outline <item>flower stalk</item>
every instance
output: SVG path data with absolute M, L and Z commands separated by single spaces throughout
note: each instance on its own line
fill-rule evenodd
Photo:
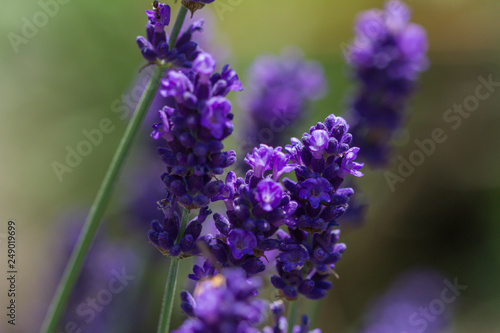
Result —
M 42 333 L 50 333 L 56 331 L 60 320 L 68 303 L 69 298 L 82 268 L 85 259 L 95 236 L 108 203 L 111 196 L 112 190 L 125 159 L 149 108 L 156 94 L 167 66 L 157 66 L 154 71 L 150 80 L 139 102 L 132 118 L 126 129 L 98 191 L 93 203 L 79 239 L 65 269 L 62 277 L 52 301 L 41 329 Z M 181 7 L 170 37 L 170 45 L 175 45 L 178 36 L 188 9 Z
M 79 239 L 70 258 L 57 289 L 49 309 L 41 331 L 47 333 L 56 331 L 58 323 L 68 302 L 69 297 L 79 275 L 89 249 L 92 243 L 111 195 L 113 186 L 133 141 L 152 102 L 158 88 L 165 69 L 164 67 L 157 67 L 153 73 L 134 114 L 120 142 L 95 198 Z
M 170 265 L 165 287 L 159 321 L 157 333 L 168 333 L 170 329 L 170 326 L 176 289 L 178 272 L 180 261 L 180 257 L 171 257 Z M 183 213 L 180 229 L 177 239 L 177 243 L 181 240 L 184 234 L 189 217 L 189 210 L 185 209 Z
M 171 260 L 166 282 L 165 287 L 160 315 L 157 333 L 168 333 L 170 328 L 171 319 L 175 294 L 175 291 L 177 283 L 178 270 L 180 262 L 180 257 L 172 257 Z
M 173 28 L 171 33 L 169 37 L 169 47 L 170 49 L 174 49 L 177 40 L 184 21 L 187 14 L 187 9 L 183 6 L 181 6 Z

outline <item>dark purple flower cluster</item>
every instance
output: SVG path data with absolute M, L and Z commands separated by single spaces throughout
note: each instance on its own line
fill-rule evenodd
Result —
M 352 131 L 356 139 L 355 144 L 362 148 L 363 154 L 362 158 L 377 168 L 387 164 L 391 149 L 391 137 L 402 124 L 404 117 L 404 112 L 409 98 L 415 89 L 417 79 L 420 73 L 427 69 L 428 63 L 426 52 L 428 47 L 425 30 L 420 26 L 409 22 L 411 15 L 407 6 L 399 0 L 389 0 L 385 6 L 385 10 L 370 10 L 360 14 L 356 21 L 355 30 L 356 35 L 347 53 L 347 61 L 353 69 L 355 79 L 359 82 L 359 86 L 348 111 L 352 127 Z
M 196 265 L 196 263 L 193 267 L 193 274 L 188 275 L 189 279 L 196 281 L 200 281 L 206 279 L 212 278 L 213 276 L 217 275 L 218 272 L 208 259 L 206 260 L 205 260 L 202 266 Z
M 282 243 L 280 249 L 281 253 L 277 257 L 277 268 L 279 276 L 272 276 L 271 281 L 287 299 L 296 299 L 299 293 L 311 299 L 323 298 L 332 284 L 325 279 L 333 273 L 333 269 L 345 250 L 345 244 L 338 243 L 340 231 L 335 229 L 338 225 L 336 220 L 347 210 L 349 198 L 353 193 L 352 188 L 341 188 L 344 178 L 350 174 L 359 177 L 363 175 L 359 170 L 364 164 L 355 162 L 359 148 L 349 146 L 353 136 L 348 132 L 349 127 L 343 118 L 330 115 L 321 123 L 311 127 L 309 133 L 305 133 L 300 141 L 293 137 L 292 144 L 285 147 L 291 156 L 291 161 L 296 164 L 295 171 L 297 182 L 286 178 L 283 181 L 292 201 L 298 203 L 297 208 L 292 214 L 292 224 L 288 224 L 289 234 L 282 232 L 277 234 Z
M 309 238 L 309 233 L 296 229 L 291 229 L 289 235 L 283 232 L 281 236 L 283 240 L 283 244 L 280 249 L 282 253 L 278 254 L 276 267 L 279 274 L 271 276 L 271 282 L 275 288 L 279 289 L 281 295 L 290 300 L 294 300 L 301 294 L 310 299 L 320 299 L 324 297 L 332 285 L 327 279 L 333 272 L 336 263 L 341 259 L 342 255 L 346 248 L 345 244 L 339 242 L 340 230 L 330 227 L 321 233 L 314 233 L 311 241 Z
M 159 111 L 161 123 L 154 125 L 154 130 L 151 135 L 154 139 L 164 138 L 167 143 L 167 147 L 161 147 L 157 150 L 167 167 L 167 171 L 162 177 L 169 195 L 174 195 L 178 203 L 189 209 L 199 208 L 207 206 L 218 194 L 223 185 L 221 181 L 213 180 L 214 176 L 222 174 L 225 168 L 233 164 L 236 159 L 234 151 L 222 152 L 223 146 L 222 141 L 233 132 L 231 104 L 225 97 L 231 90 L 242 90 L 240 81 L 234 71 L 225 66 L 221 73 L 214 73 L 216 64 L 212 56 L 207 53 L 200 53 L 193 63 L 192 70 L 187 72 L 175 71 L 170 71 L 167 78 L 163 79 L 161 94 L 165 97 L 171 98 L 172 104 Z
M 171 207 L 177 207 L 175 196 L 170 203 L 166 198 L 160 202 L 164 204 L 163 210 L 166 218 L 161 222 L 155 220 L 151 222 L 151 228 L 148 233 L 149 240 L 165 255 L 169 255 L 173 257 L 179 256 L 183 258 L 199 254 L 199 249 L 197 245 L 198 240 L 205 241 L 205 237 L 200 238 L 203 223 L 212 212 L 206 207 L 200 209 L 199 215 L 190 221 L 183 232 L 181 229 L 181 223 L 178 211 Z
M 359 170 L 364 165 L 355 161 L 359 148 L 349 146 L 353 136 L 348 132 L 349 126 L 342 117 L 337 117 L 332 114 L 326 118 L 324 123 L 320 122 L 310 128 L 309 133 L 305 133 L 301 140 L 294 138 L 286 148 L 292 157 L 292 162 L 297 164 L 295 170 L 297 182 L 285 178 L 283 183 L 290 192 L 293 199 L 300 203 L 299 208 L 295 213 L 296 221 L 295 227 L 308 232 L 323 232 L 329 227 L 335 225 L 335 220 L 346 210 L 349 199 L 353 192 L 351 188 L 341 188 L 344 178 L 349 174 L 359 177 L 364 176 Z
M 299 52 L 291 49 L 289 52 L 285 52 L 280 56 L 261 56 L 254 62 L 249 71 L 248 91 L 245 95 L 241 95 L 240 104 L 245 113 L 242 121 L 244 131 L 242 138 L 245 144 L 252 148 L 260 143 L 264 143 L 273 146 L 285 144 L 288 140 L 290 130 L 293 126 L 303 115 L 309 103 L 324 96 L 327 86 L 323 69 L 319 63 L 304 60 Z
M 271 309 L 273 316 L 274 325 L 271 327 L 265 327 L 261 333 L 286 333 L 289 324 L 286 317 L 284 317 L 284 312 L 285 308 L 282 301 L 276 301 L 271 304 Z M 307 315 L 303 315 L 301 319 L 300 325 L 295 325 L 292 331 L 294 333 L 321 333 L 321 329 L 316 329 L 309 331 L 310 324 Z
M 256 297 L 262 281 L 256 277 L 248 279 L 246 273 L 241 269 L 226 269 L 219 274 L 210 279 L 202 280 L 197 286 L 193 295 L 186 291 L 181 292 L 181 308 L 190 318 L 185 321 L 181 327 L 172 332 L 176 333 L 260 333 L 255 327 L 264 321 L 266 317 L 267 303 Z
M 236 177 L 235 172 L 229 172 L 224 186 L 218 199 L 224 200 L 227 210 L 227 218 L 219 214 L 214 215 L 215 225 L 219 233 L 209 244 L 211 250 L 220 265 L 227 267 L 237 266 L 244 268 L 248 274 L 255 274 L 264 270 L 265 266 L 259 257 L 265 257 L 265 252 L 280 248 L 281 241 L 273 237 L 280 226 L 285 225 L 294 225 L 294 221 L 290 218 L 297 208 L 297 203 L 291 200 L 280 182 L 282 174 L 293 170 L 296 166 L 288 164 L 290 156 L 282 152 L 282 147 L 274 148 L 262 144 L 259 148 L 255 148 L 252 155 L 248 154 L 245 160 L 252 168 L 247 174 L 245 179 Z M 264 175 L 267 171 L 271 171 L 269 176 Z
M 338 225 L 336 221 L 347 209 L 349 198 L 353 193 L 352 188 L 341 188 L 346 175 L 363 176 L 359 170 L 364 164 L 355 162 L 359 148 L 349 146 L 352 136 L 348 132 L 349 127 L 343 118 L 330 115 L 325 121 L 314 126 L 300 140 L 292 138 L 292 145 L 287 146 L 288 155 L 281 147 L 273 148 L 262 144 L 246 157 L 245 161 L 251 168 L 245 178 L 237 178 L 234 172 L 229 172 L 219 195 L 212 199 L 225 201 L 227 218 L 220 214 L 213 215 L 218 233 L 213 239 L 209 234 L 205 239 L 212 255 L 213 264 L 225 267 L 242 267 L 250 275 L 262 272 L 266 268 L 260 258 L 265 256 L 266 251 L 279 250 L 276 260 L 279 275 L 271 278 L 273 284 L 287 299 L 296 299 L 299 293 L 311 299 L 323 298 L 332 284 L 325 280 L 333 273 L 333 269 L 345 250 L 345 245 L 339 242 L 340 231 L 336 229 Z M 198 267 L 191 278 L 198 281 L 212 271 Z M 295 170 L 297 182 L 286 178 L 281 181 L 282 175 Z M 284 231 L 281 226 L 288 227 L 289 233 Z
M 170 24 L 171 7 L 163 3 L 154 2 L 153 10 L 147 10 L 148 22 L 146 26 L 146 39 L 142 36 L 137 37 L 136 41 L 145 60 L 151 63 L 170 63 L 177 67 L 190 68 L 193 62 L 200 52 L 197 43 L 191 40 L 194 32 L 202 31 L 203 19 L 194 23 L 178 37 L 173 49 L 169 49 L 169 42 L 164 28 Z

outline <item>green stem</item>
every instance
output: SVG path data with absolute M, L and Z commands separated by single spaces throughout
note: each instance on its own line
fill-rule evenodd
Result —
M 125 158 L 149 108 L 156 94 L 165 70 L 167 66 L 157 66 L 146 88 L 134 114 L 121 140 L 92 205 L 88 216 L 79 239 L 66 267 L 53 299 L 48 310 L 46 317 L 42 326 L 41 332 L 48 333 L 52 333 L 56 331 L 59 322 L 68 302 L 69 297 L 83 266 L 84 261 L 98 228 L 111 194 L 112 189 Z M 181 7 L 171 35 L 170 46 L 174 47 L 188 9 Z
M 79 239 L 71 256 L 62 276 L 42 327 L 42 332 L 51 333 L 56 331 L 59 321 L 68 302 L 69 297 L 82 268 L 85 258 L 96 233 L 109 200 L 113 186 L 127 154 L 158 89 L 165 67 L 156 67 L 138 105 L 136 110 L 120 142 L 102 182 L 93 203 Z
M 112 189 L 127 154 L 149 108 L 155 96 L 161 81 L 165 67 L 157 67 L 153 73 L 134 114 L 130 122 L 125 131 L 108 169 L 97 193 L 82 231 L 74 250 L 71 255 L 48 311 L 41 332 L 52 333 L 56 331 L 59 321 L 68 302 L 68 299 L 80 273 L 85 259 L 96 233 L 105 210 L 110 198 Z
M 176 288 L 178 271 L 180 260 L 179 256 L 174 258 L 171 258 L 169 270 L 167 277 L 163 298 L 158 328 L 158 333 L 167 333 L 169 332 L 172 314 Z M 177 245 L 182 238 L 184 234 L 189 216 L 189 211 L 185 208 L 183 215 L 178 236 L 176 242 Z
M 174 49 L 181 29 L 186 16 L 188 10 L 183 6 L 181 5 L 177 18 L 171 33 L 169 37 L 169 48 L 170 50 Z
M 171 259 L 168 273 L 163 297 L 162 306 L 158 328 L 158 333 L 169 332 L 170 325 L 176 286 L 177 282 L 177 277 L 180 260 L 179 256 Z
M 296 322 L 298 310 L 298 298 L 297 300 L 289 302 L 289 306 L 287 319 L 288 325 L 287 333 L 292 333 Z

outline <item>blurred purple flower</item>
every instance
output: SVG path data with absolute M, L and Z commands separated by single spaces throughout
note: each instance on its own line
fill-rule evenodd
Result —
M 181 308 L 190 317 L 177 329 L 172 333 L 228 333 L 232 332 L 245 333 L 260 333 L 256 326 L 263 322 L 266 317 L 266 302 L 256 297 L 261 286 L 260 278 L 252 278 L 248 279 L 246 273 L 241 269 L 225 269 L 221 273 L 208 280 L 200 281 L 192 295 L 186 291 L 181 292 Z
M 242 143 L 245 147 L 243 153 L 260 143 L 264 143 L 273 146 L 285 144 L 291 129 L 305 113 L 311 101 L 317 100 L 324 96 L 327 86 L 322 67 L 319 63 L 304 60 L 300 51 L 294 49 L 283 52 L 281 56 L 260 56 L 249 69 L 248 91 L 241 95 L 239 102 L 244 112 L 241 123 L 243 130 L 241 137 Z
M 391 150 L 391 137 L 402 125 L 409 97 L 413 94 L 419 75 L 428 68 L 429 62 L 426 54 L 428 46 L 425 30 L 420 26 L 409 22 L 411 15 L 407 6 L 399 0 L 390 0 L 386 2 L 384 10 L 371 10 L 361 13 L 356 20 L 355 28 L 355 38 L 347 51 L 346 56 L 348 62 L 353 69 L 353 75 L 358 84 L 358 88 L 353 97 L 348 112 L 353 134 L 356 139 L 355 144 L 361 148 L 360 158 L 375 167 L 384 167 L 388 162 Z
M 371 303 L 365 318 L 363 328 L 359 333 L 384 333 L 389 332 L 424 333 L 439 333 L 447 331 L 450 325 L 450 318 L 452 311 L 452 305 L 442 299 L 444 291 L 448 288 L 445 278 L 438 273 L 427 269 L 423 270 L 416 270 L 414 269 L 401 275 L 393 285 L 380 297 Z M 453 290 L 448 290 L 448 293 L 453 294 Z M 439 305 L 437 308 L 435 304 Z
M 233 256 L 237 259 L 241 259 L 245 255 L 253 255 L 253 248 L 257 246 L 257 241 L 254 235 L 249 231 L 242 229 L 234 229 L 229 232 L 227 239 L 228 244 L 231 249 Z

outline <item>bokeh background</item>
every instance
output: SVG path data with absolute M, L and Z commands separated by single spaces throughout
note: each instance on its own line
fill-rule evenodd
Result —
M 500 81 L 500 2 L 493 0 L 416 0 L 407 2 L 414 12 L 413 20 L 428 29 L 431 67 L 422 77 L 418 94 L 413 99 L 406 128 L 395 142 L 398 154 L 406 158 L 415 148 L 414 140 L 428 138 L 433 129 L 443 127 L 448 138 L 392 193 L 381 171 L 365 170 L 366 176 L 358 183 L 370 206 L 363 224 L 344 228 L 343 240 L 349 248 L 336 270 L 339 276 L 326 300 L 322 301 L 315 323 L 327 333 L 358 332 L 362 327 L 370 304 L 381 295 L 408 269 L 431 269 L 450 281 L 456 279 L 468 288 L 449 307 L 453 321 L 446 332 L 500 332 L 500 171 L 500 91 L 496 91 L 454 131 L 442 121 L 443 113 L 473 93 L 481 76 Z M 21 35 L 25 17 L 30 21 L 42 8 L 37 1 L 3 0 L 0 15 L 0 237 L 0 309 L 7 305 L 5 225 L 10 218 L 16 221 L 18 238 L 18 307 L 16 328 L 6 324 L 6 316 L 1 312 L 0 332 L 37 332 L 69 252 L 66 244 L 73 242 L 66 232 L 68 219 L 78 226 L 84 221 L 71 211 L 87 212 L 126 125 L 112 106 L 135 85 L 142 61 L 134 38 L 144 33 L 146 0 L 134 1 L 67 1 L 15 51 L 9 39 L 9 32 Z M 311 1 L 217 0 L 228 5 L 229 10 L 216 12 L 210 7 L 194 15 L 199 18 L 210 11 L 215 49 L 228 59 L 245 84 L 249 64 L 262 53 L 279 54 L 283 48 L 292 45 L 301 48 L 306 58 L 318 61 L 324 66 L 329 84 L 329 94 L 314 105 L 307 119 L 297 129 L 297 135 L 330 113 L 342 114 L 352 86 L 341 48 L 352 39 L 352 22 L 359 11 L 383 6 L 383 1 Z M 128 272 L 136 277 L 123 293 L 117 294 L 106 308 L 110 321 L 121 322 L 121 327 L 110 325 L 104 332 L 151 332 L 156 325 L 168 260 L 152 249 L 145 236 L 149 223 L 129 214 L 126 197 L 139 191 L 138 187 L 126 185 L 128 176 L 140 178 L 158 169 L 142 156 L 142 146 L 136 145 L 118 185 L 102 231 L 127 255 L 142 254 L 141 264 L 126 266 Z M 115 128 L 81 163 L 59 181 L 52 168 L 53 161 L 65 162 L 67 145 L 74 148 L 84 137 L 81 131 L 95 129 L 103 118 L 109 118 Z M 80 298 L 95 296 L 101 288 L 96 285 Z M 145 142 L 149 134 L 146 127 L 140 134 Z M 397 160 L 387 169 L 396 173 Z M 86 324 L 80 317 L 79 325 L 85 333 Z M 183 319 L 178 310 L 175 325 Z M 237 142 L 228 142 L 227 147 L 237 147 Z M 239 111 L 235 102 L 236 120 Z M 310 304 L 302 306 L 309 312 Z

